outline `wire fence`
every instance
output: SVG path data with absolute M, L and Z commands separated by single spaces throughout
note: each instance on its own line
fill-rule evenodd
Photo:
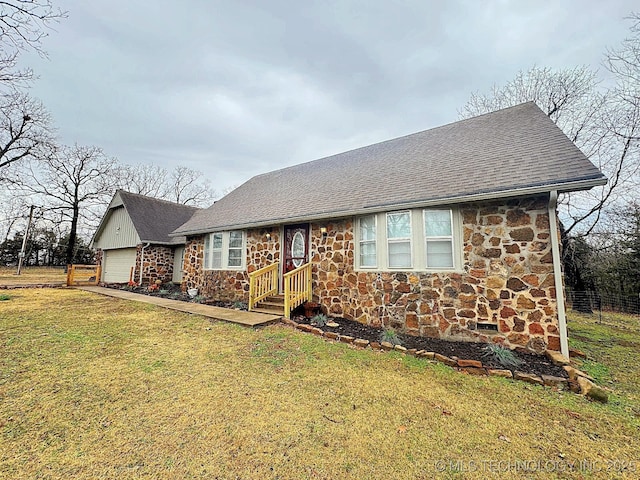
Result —
M 609 293 L 601 293 L 593 291 L 573 291 L 567 288 L 567 306 L 573 311 L 588 315 L 596 322 L 606 324 L 623 328 L 640 329 L 640 295 L 636 296 L 617 295 Z

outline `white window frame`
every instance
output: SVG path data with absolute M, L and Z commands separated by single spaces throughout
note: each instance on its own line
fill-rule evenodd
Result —
M 453 213 L 452 209 L 437 209 L 433 208 L 431 209 L 423 209 L 422 213 L 423 215 L 423 230 L 425 249 L 425 267 L 429 270 L 443 270 L 448 271 L 454 269 L 456 264 L 455 253 L 455 246 L 454 235 L 455 231 Z M 451 266 L 439 267 L 433 267 L 428 264 L 428 243 L 431 241 L 449 241 L 451 244 Z M 450 228 L 451 234 L 447 236 L 428 236 L 426 231 L 427 227 L 426 220 L 427 212 L 432 212 L 434 211 L 448 211 L 449 215 Z
M 364 216 L 359 218 L 357 223 L 358 233 L 358 248 L 359 246 L 358 255 L 358 262 L 362 269 L 378 269 L 378 260 L 379 256 L 377 251 L 378 247 L 378 241 L 377 237 L 378 233 L 378 218 L 376 214 Z M 362 256 L 362 244 L 369 244 L 373 243 L 375 251 L 375 261 L 374 265 L 361 265 Z M 361 220 L 369 217 L 373 218 L 374 232 L 374 236 L 373 240 L 363 240 L 362 237 Z
M 233 231 L 213 232 L 205 236 L 204 249 L 204 270 L 218 270 L 222 271 L 229 270 L 246 270 L 246 231 L 235 230 Z M 241 250 L 241 261 L 239 266 L 229 266 L 230 257 L 229 254 L 230 250 Z M 230 237 L 232 232 L 242 234 L 242 247 L 230 247 Z M 222 244 L 220 248 L 213 249 L 213 244 L 214 236 L 222 235 Z M 220 265 L 214 265 L 213 259 L 214 257 L 213 252 L 220 252 Z
M 463 273 L 464 244 L 462 218 L 459 209 L 454 207 L 437 207 L 417 208 L 409 210 L 411 221 L 411 255 L 412 263 L 411 267 L 389 267 L 389 257 L 387 233 L 387 214 L 407 213 L 407 210 L 392 211 L 375 213 L 376 223 L 376 267 L 366 266 L 361 266 L 361 246 L 360 218 L 369 217 L 371 214 L 356 218 L 354 223 L 357 227 L 354 233 L 354 242 L 355 250 L 354 255 L 355 271 L 377 272 L 392 271 L 435 272 Z M 426 249 L 427 239 L 425 229 L 424 211 L 443 210 L 450 212 L 452 231 L 451 239 L 453 255 L 453 267 L 427 267 Z M 418 229 L 413 226 L 422 224 Z M 428 237 L 434 241 L 437 237 Z
M 398 211 L 396 212 L 390 212 L 386 213 L 385 231 L 387 255 L 387 264 L 389 269 L 398 270 L 409 269 L 413 269 L 413 265 L 414 258 L 412 236 L 413 231 L 412 220 L 412 211 Z M 388 227 L 389 217 L 394 215 L 398 216 L 401 215 L 408 215 L 409 219 L 409 237 L 388 238 Z M 389 244 L 395 244 L 405 243 L 409 243 L 409 250 L 410 260 L 408 266 L 398 266 L 390 267 L 390 253 Z

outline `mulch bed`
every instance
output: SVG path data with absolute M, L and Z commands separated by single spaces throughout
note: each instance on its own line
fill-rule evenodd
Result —
M 423 350 L 440 354 L 452 358 L 467 360 L 480 360 L 485 367 L 495 369 L 507 369 L 539 375 L 549 375 L 564 378 L 568 377 L 566 371 L 561 367 L 555 365 L 545 356 L 515 349 L 514 353 L 520 361 L 520 365 L 515 369 L 507 368 L 491 358 L 486 356 L 485 344 L 481 343 L 452 341 L 397 333 L 398 338 L 402 341 L 402 346 L 409 349 Z M 340 317 L 330 317 L 339 326 L 335 327 L 322 326 L 321 330 L 367 340 L 378 343 L 384 330 Z M 298 323 L 311 325 L 310 319 L 303 316 L 297 316 L 292 319 Z

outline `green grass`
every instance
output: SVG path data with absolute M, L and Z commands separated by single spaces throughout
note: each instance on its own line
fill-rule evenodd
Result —
M 638 375 L 640 368 L 640 317 L 629 315 L 606 313 L 601 320 L 599 315 L 586 315 L 570 311 L 568 325 L 570 346 L 587 354 L 587 360 L 577 359 L 578 367 L 593 377 L 599 385 L 612 389 L 610 400 L 611 406 L 619 409 L 637 421 L 640 416 L 640 379 Z
M 490 470 L 489 461 L 590 461 L 602 470 L 537 473 L 510 472 L 510 478 L 635 478 L 637 473 L 606 471 L 607 461 L 636 461 L 640 445 L 636 381 L 600 356 L 609 350 L 591 337 L 591 325 L 572 320 L 571 327 L 588 339 L 582 345 L 592 361 L 607 368 L 586 365 L 607 380 L 615 377 L 616 403 L 601 405 L 574 394 L 502 379 L 464 375 L 443 365 L 399 354 L 359 350 L 342 343 L 332 343 L 278 324 L 255 330 L 202 318 L 70 289 L 12 291 L 12 301 L 0 303 L 0 478 L 117 478 L 121 479 L 246 478 L 294 479 L 379 478 L 503 478 Z M 597 326 L 594 337 L 608 338 Z M 636 341 L 636 334 L 630 332 L 627 341 Z M 478 468 L 469 471 L 470 461 Z

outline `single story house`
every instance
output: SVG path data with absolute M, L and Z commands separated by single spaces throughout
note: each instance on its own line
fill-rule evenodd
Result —
M 158 281 L 181 283 L 185 237 L 175 236 L 170 237 L 169 233 L 187 221 L 198 210 L 197 208 L 132 193 L 121 190 L 117 190 L 108 207 L 91 242 L 91 247 L 98 249 L 98 263 L 102 266 L 101 283 L 126 283 L 132 280 L 139 284 Z
M 248 302 L 252 309 L 263 307 L 280 308 L 283 314 L 305 301 L 314 300 L 329 314 L 379 326 L 390 326 L 417 335 L 469 341 L 492 342 L 539 352 L 549 349 L 568 354 L 556 202 L 559 193 L 588 189 L 606 183 L 606 178 L 535 104 L 531 102 L 254 177 L 206 209 L 200 210 L 171 234 L 186 238 L 183 288 L 197 288 L 203 295 Z

